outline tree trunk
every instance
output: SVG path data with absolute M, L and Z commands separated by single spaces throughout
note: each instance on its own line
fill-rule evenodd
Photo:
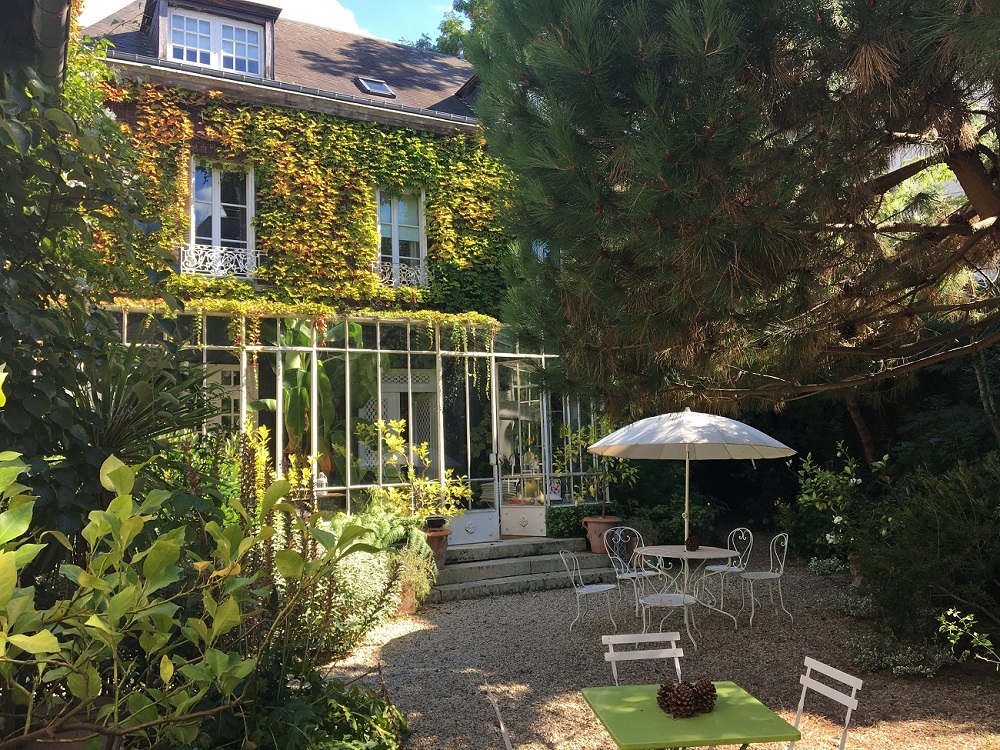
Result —
M 972 366 L 976 376 L 979 393 L 982 404 L 995 438 L 1000 447 L 1000 419 L 993 396 L 992 385 L 986 365 L 985 358 L 981 351 L 972 358 Z
M 852 396 L 847 398 L 846 403 L 848 411 L 851 417 L 861 442 L 865 458 L 866 465 L 870 468 L 879 458 L 869 429 L 855 398 Z

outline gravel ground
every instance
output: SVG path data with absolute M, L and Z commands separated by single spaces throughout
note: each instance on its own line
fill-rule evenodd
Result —
M 568 632 L 576 601 L 572 590 L 566 589 L 430 605 L 411 617 L 396 619 L 377 630 L 360 650 L 334 670 L 341 676 L 356 675 L 380 665 L 392 699 L 407 715 L 413 731 L 407 750 L 486 750 L 503 747 L 488 694 L 496 697 L 515 748 L 519 750 L 607 750 L 614 745 L 579 693 L 582 687 L 613 684 L 609 666 L 603 659 L 600 635 L 612 632 L 602 599 L 595 598 L 588 613 Z M 697 652 L 682 638 L 684 679 L 732 679 L 791 722 L 797 705 L 803 658 L 808 655 L 852 673 L 859 673 L 846 658 L 845 640 L 866 631 L 862 623 L 831 611 L 822 604 L 848 585 L 846 576 L 817 577 L 802 567 L 787 567 L 783 591 L 795 621 L 765 605 L 749 628 L 745 612 L 736 631 L 729 619 L 702 610 L 698 612 Z M 848 748 L 936 750 L 1000 750 L 1000 680 L 989 664 L 968 662 L 942 671 L 936 678 L 899 677 L 887 672 L 859 675 L 864 681 L 848 739 Z M 807 700 L 798 750 L 835 750 L 843 717 L 837 705 L 812 692 Z M 618 673 L 623 684 L 653 684 L 672 678 L 672 661 L 623 662 Z M 627 599 L 613 602 L 619 632 L 641 632 L 641 623 Z M 663 629 L 682 627 L 677 613 Z M 753 747 L 774 750 L 785 745 L 769 744 Z

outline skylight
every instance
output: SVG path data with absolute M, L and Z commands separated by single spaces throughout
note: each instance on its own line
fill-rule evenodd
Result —
M 355 82 L 362 91 L 368 94 L 390 98 L 395 98 L 395 94 L 385 81 L 373 78 L 359 77 L 355 78 Z

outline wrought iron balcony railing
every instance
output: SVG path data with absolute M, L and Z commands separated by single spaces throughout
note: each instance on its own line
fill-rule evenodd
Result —
M 428 286 L 428 273 L 426 267 L 391 263 L 373 262 L 371 270 L 380 275 L 382 284 L 390 286 L 401 286 L 424 287 Z
M 180 250 L 180 268 L 182 273 L 216 276 L 231 276 L 241 278 L 251 278 L 261 263 L 261 255 L 253 248 L 236 248 L 196 244 L 189 246 L 182 246 Z

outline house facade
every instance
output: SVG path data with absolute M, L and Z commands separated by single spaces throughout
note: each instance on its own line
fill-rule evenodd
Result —
M 179 272 L 166 282 L 167 293 L 184 300 L 183 313 L 172 309 L 160 298 L 118 300 L 117 311 L 125 343 L 182 334 L 186 356 L 210 363 L 222 400 L 222 423 L 236 429 L 252 422 L 270 427 L 278 472 L 307 461 L 321 506 L 351 512 L 365 503 L 372 487 L 392 480 L 380 443 L 369 438 L 378 419 L 400 423 L 407 441 L 430 447 L 425 476 L 442 480 L 448 472 L 469 478 L 473 493 L 464 514 L 451 522 L 453 544 L 489 541 L 505 536 L 544 535 L 545 505 L 570 501 L 580 494 L 578 461 L 553 472 L 553 454 L 592 416 L 572 399 L 545 392 L 538 383 L 548 355 L 509 342 L 494 317 L 504 287 L 499 265 L 508 242 L 500 226 L 509 176 L 489 155 L 470 104 L 477 79 L 465 60 L 280 18 L 280 8 L 239 0 L 138 0 L 83 32 L 112 42 L 107 61 L 119 73 L 106 98 L 137 150 L 149 215 L 158 220 L 136 253 L 140 261 L 167 256 Z

